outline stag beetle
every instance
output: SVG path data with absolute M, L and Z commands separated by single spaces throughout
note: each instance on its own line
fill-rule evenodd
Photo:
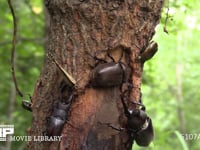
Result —
M 47 118 L 47 124 L 46 135 L 49 136 L 58 136 L 60 135 L 65 122 L 71 105 L 71 102 L 73 98 L 73 94 L 71 94 L 67 100 L 66 102 L 62 101 L 59 101 L 56 106 L 57 107 L 53 108 L 53 111 L 51 116 Z
M 154 132 L 152 122 L 150 117 L 148 117 L 145 111 L 145 106 L 140 103 L 132 102 L 133 103 L 137 105 L 139 105 L 143 107 L 140 109 L 135 109 L 131 111 L 129 111 L 124 101 L 123 97 L 121 97 L 121 100 L 124 108 L 124 112 L 127 118 L 127 129 L 128 133 L 130 136 L 132 142 L 135 140 L 138 145 L 141 146 L 148 146 L 153 139 L 154 137 Z
M 92 86 L 97 87 L 111 87 L 121 85 L 122 83 L 127 81 L 129 74 L 130 68 L 125 65 L 125 64 L 120 61 L 123 56 L 123 52 L 122 51 L 122 55 L 118 62 L 115 62 L 113 58 L 108 54 L 108 56 L 114 61 L 112 62 L 108 62 L 104 60 L 103 59 L 104 63 L 102 64 L 97 65 L 93 70 L 91 74 L 91 82 Z M 97 57 L 94 58 L 98 59 Z M 103 61 L 100 59 L 99 59 L 99 60 Z

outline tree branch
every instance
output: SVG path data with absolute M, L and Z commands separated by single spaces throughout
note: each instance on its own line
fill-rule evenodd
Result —
M 168 1 L 168 2 L 167 6 L 168 4 L 167 9 L 166 16 L 164 24 L 163 31 L 168 34 L 169 33 L 167 29 L 167 24 L 169 17 L 170 19 L 169 12 L 169 0 Z
M 23 95 L 21 91 L 19 90 L 15 74 L 15 55 L 16 43 L 17 27 L 17 21 L 14 10 L 12 4 L 11 0 L 8 0 L 8 4 L 11 11 L 11 12 L 13 19 L 13 26 L 14 24 L 13 31 L 13 37 L 12 42 L 11 57 L 11 69 L 12 79 L 14 83 L 17 93 L 22 97 L 23 97 Z

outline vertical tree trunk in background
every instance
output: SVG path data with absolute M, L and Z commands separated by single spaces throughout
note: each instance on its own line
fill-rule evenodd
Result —
M 180 37 L 177 41 L 178 41 L 177 51 L 177 55 L 176 70 L 176 80 L 177 84 L 176 88 L 177 90 L 176 94 L 177 108 L 178 117 L 180 130 L 181 133 L 184 134 L 186 133 L 185 121 L 183 108 L 182 107 L 183 100 L 182 83 L 182 77 L 183 65 L 183 61 L 181 57 L 180 57 L 182 53 L 181 48 L 182 47 L 184 43 Z
M 9 104 L 8 107 L 9 105 L 8 112 L 8 119 L 10 124 L 13 124 L 13 114 L 15 106 L 16 92 L 15 86 L 12 84 L 11 83 L 10 92 Z M 7 140 L 9 141 L 6 141 L 6 148 L 4 149 L 9 150 L 11 149 L 11 141 Z
M 105 88 L 93 88 L 89 85 L 91 69 L 95 65 L 95 61 L 92 55 L 98 54 L 99 57 L 108 61 L 112 61 L 106 56 L 108 51 L 117 62 L 123 50 L 125 54 L 122 61 L 132 68 L 131 76 L 129 80 L 133 87 L 130 94 L 129 101 L 140 101 L 140 89 L 143 67 L 143 63 L 136 61 L 142 50 L 137 47 L 142 48 L 148 44 L 155 32 L 155 27 L 159 22 L 163 0 L 157 0 L 89 0 L 81 2 L 78 0 L 65 0 L 55 1 L 45 0 L 45 4 L 49 12 L 50 18 L 50 24 L 48 40 L 48 48 L 45 53 L 51 53 L 54 57 L 65 70 L 78 81 L 75 91 L 77 95 L 73 102 L 70 110 L 70 114 L 62 132 L 62 142 L 30 142 L 28 147 L 32 150 L 47 149 L 52 149 L 85 150 L 103 150 L 126 149 L 125 144 L 128 138 L 128 134 L 119 132 L 100 123 L 110 123 L 118 127 L 123 126 L 124 113 L 119 96 L 120 94 L 119 87 Z M 33 98 L 33 115 L 32 126 L 29 135 L 42 135 L 46 128 L 46 118 L 50 116 L 52 104 L 59 100 L 60 96 L 60 90 L 63 75 L 59 73 L 57 68 L 50 58 L 46 57 L 40 77 L 37 82 Z M 134 109 L 135 106 L 130 105 L 128 109 Z
M 185 124 L 185 122 L 183 110 L 181 106 L 183 105 L 181 105 L 183 101 L 182 88 L 182 75 L 183 65 L 181 63 L 177 63 L 176 66 L 176 73 L 177 89 L 176 98 L 178 106 L 177 110 L 178 114 L 179 123 L 180 127 L 180 132 L 182 133 L 186 133 Z

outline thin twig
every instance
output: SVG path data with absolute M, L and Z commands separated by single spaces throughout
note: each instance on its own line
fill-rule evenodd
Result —
M 17 21 L 14 10 L 12 4 L 11 0 L 8 0 L 8 4 L 11 11 L 11 12 L 13 19 L 13 27 L 14 25 L 13 30 L 13 37 L 12 42 L 11 57 L 11 70 L 12 78 L 17 92 L 22 98 L 23 96 L 23 95 L 21 91 L 19 90 L 15 74 L 15 55 L 16 43 L 17 27 Z
M 163 29 L 164 32 L 168 34 L 167 25 L 168 19 L 170 18 L 169 13 L 169 0 L 168 0 L 168 4 L 167 9 L 165 21 Z

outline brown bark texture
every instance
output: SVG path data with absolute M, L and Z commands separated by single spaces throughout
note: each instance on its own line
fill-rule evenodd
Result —
M 142 79 L 143 61 L 136 61 L 152 38 L 155 32 L 155 28 L 159 21 L 163 4 L 163 0 L 88 0 L 84 1 L 78 0 L 45 0 L 45 4 L 49 12 L 50 18 L 50 23 L 46 53 L 50 53 L 61 66 L 77 81 L 76 85 L 73 89 L 74 98 L 65 124 L 61 134 L 62 138 L 62 142 L 37 142 L 31 141 L 28 145 L 29 149 L 33 150 L 48 149 L 87 150 L 127 150 L 128 133 L 122 131 L 118 131 L 108 126 L 107 123 L 117 127 L 123 127 L 126 123 L 126 119 L 120 99 L 121 90 L 119 86 L 100 88 L 91 86 L 91 71 L 95 68 L 96 62 L 102 63 L 93 57 L 94 56 L 110 62 L 114 61 L 107 55 L 109 54 L 116 62 L 120 61 L 130 67 L 130 75 L 128 79 L 128 83 L 125 83 L 121 86 L 122 90 L 128 84 L 132 87 L 126 100 L 129 109 L 133 110 L 136 106 L 129 102 L 140 100 L 141 93 L 140 88 Z M 28 135 L 34 136 L 38 136 L 42 135 L 46 129 L 47 119 L 51 114 L 53 105 L 60 100 L 59 99 L 68 97 L 69 91 L 61 89 L 63 84 L 63 79 L 66 78 L 59 70 L 58 68 L 49 57 L 45 57 L 45 61 L 32 98 L 33 103 L 32 107 L 33 113 L 32 125 Z M 129 145 L 132 144 L 129 140 Z

